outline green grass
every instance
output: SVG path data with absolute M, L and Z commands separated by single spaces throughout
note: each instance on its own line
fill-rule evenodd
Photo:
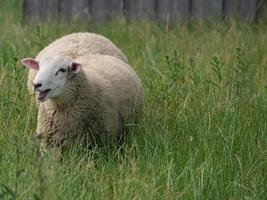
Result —
M 154 199 L 221 199 L 225 200 L 248 199 L 267 199 L 267 95 L 266 91 L 267 75 L 267 26 L 265 22 L 250 25 L 233 21 L 229 22 L 179 25 L 172 27 L 160 27 L 150 22 L 138 23 L 129 23 L 123 19 L 98 26 L 88 23 L 49 23 L 36 25 L 22 25 L 18 0 L 0 1 L 0 174 L 0 199 Z M 109 38 L 122 49 L 129 58 L 129 62 L 141 77 L 145 92 L 144 114 L 132 137 L 127 136 L 124 146 L 124 156 L 113 149 L 95 149 L 83 154 L 74 148 L 64 156 L 61 162 L 55 161 L 50 152 L 42 158 L 38 155 L 38 143 L 32 139 L 37 121 L 37 111 L 26 90 L 27 70 L 18 62 L 21 58 L 35 56 L 40 49 L 62 35 L 78 31 L 87 31 L 99 33 Z

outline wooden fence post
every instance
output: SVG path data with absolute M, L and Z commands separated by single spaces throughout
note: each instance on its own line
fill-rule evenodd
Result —
M 39 0 L 24 0 L 23 3 L 23 16 L 24 20 L 30 19 L 31 18 L 35 19 L 40 18 L 40 13 L 42 6 L 43 5 L 41 5 Z
M 241 0 L 240 11 L 240 15 L 243 20 L 248 21 L 252 21 L 254 18 L 256 14 L 256 9 L 257 1 L 255 0 Z
M 239 16 L 240 0 L 225 0 L 224 5 L 224 15 L 227 19 L 228 18 Z
M 221 20 L 223 17 L 223 0 L 207 0 L 205 10 L 205 17 L 206 19 L 210 19 Z
M 89 12 L 90 7 L 89 2 L 88 0 L 61 0 L 59 5 L 60 7 L 59 12 L 60 10 L 60 15 L 64 20 L 69 21 L 70 19 L 81 18 L 85 18 L 90 16 L 90 10 Z
M 146 19 L 148 18 L 153 19 L 155 18 L 155 14 L 156 2 L 155 0 L 124 0 L 125 4 L 126 12 L 129 18 L 134 19 Z
M 92 17 L 96 22 L 100 22 L 104 21 L 107 15 L 106 4 L 106 0 L 92 0 L 91 3 L 91 9 Z
M 205 6 L 205 0 L 192 0 L 191 10 L 192 16 L 192 17 L 197 20 L 201 20 L 204 18 L 204 14 L 205 10 L 204 12 Z
M 123 0 L 91 0 L 91 4 L 92 14 L 93 19 L 97 22 L 102 22 L 106 20 L 106 19 L 110 19 L 117 16 L 122 16 L 123 14 Z
M 192 0 L 192 4 L 191 9 L 192 7 L 191 13 L 192 11 L 192 17 L 198 20 L 202 20 L 213 19 L 217 20 L 222 18 L 223 14 L 223 0 Z
M 53 16 L 57 16 L 58 14 L 59 5 L 59 1 L 57 0 L 43 0 L 42 11 L 42 17 L 40 17 L 44 20 L 45 20 Z
M 256 17 L 255 15 L 256 20 L 259 20 L 262 16 L 264 20 L 265 17 L 266 19 L 267 13 L 267 0 L 258 0 L 257 4 L 257 8 Z
M 156 11 L 157 19 L 161 22 L 166 23 L 173 22 L 177 20 L 184 21 L 189 18 L 190 13 L 190 9 L 189 11 L 190 5 L 190 1 L 186 0 L 157 0 L 157 7 Z
M 106 0 L 106 4 L 107 12 L 108 17 L 111 18 L 119 16 L 122 16 L 123 14 L 123 9 L 124 5 L 123 0 Z
M 48 19 L 51 16 L 55 16 L 59 14 L 67 21 L 74 18 L 85 18 L 91 16 L 96 22 L 100 22 L 110 18 L 126 14 L 131 19 L 139 20 L 148 18 L 153 19 L 157 19 L 162 22 L 173 22 L 178 19 L 184 21 L 192 16 L 194 18 L 198 20 L 216 19 L 222 19 L 223 16 L 227 18 L 237 16 L 244 20 L 251 21 L 255 19 L 255 15 L 259 13 L 259 2 L 261 2 L 262 8 L 261 12 L 264 13 L 264 8 L 266 10 L 267 0 L 23 0 L 23 19 L 37 18 L 44 20 Z M 264 6 L 263 2 L 265 2 L 265 8 Z

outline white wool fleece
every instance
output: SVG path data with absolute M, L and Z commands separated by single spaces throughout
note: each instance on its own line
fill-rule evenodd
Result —
M 34 80 L 35 88 L 38 97 L 41 97 L 38 112 L 38 117 L 37 134 L 43 138 L 41 145 L 45 151 L 50 148 L 57 148 L 61 152 L 68 148 L 79 138 L 82 145 L 88 146 L 94 144 L 99 140 L 115 144 L 118 139 L 122 136 L 125 124 L 133 124 L 139 116 L 142 109 L 144 98 L 141 82 L 134 70 L 125 62 L 117 58 L 111 56 L 97 55 L 88 55 L 77 58 L 73 60 L 60 56 L 54 56 L 50 58 L 46 58 L 38 62 L 33 59 L 24 59 L 23 63 L 27 66 L 37 71 L 37 75 Z M 57 72 L 61 73 L 58 79 Z
M 62 37 L 56 40 L 42 50 L 36 57 L 37 62 L 46 58 L 50 58 L 56 55 L 60 55 L 66 58 L 70 59 L 74 59 L 81 56 L 95 54 L 108 55 L 113 56 L 127 63 L 128 62 L 127 58 L 119 48 L 108 39 L 100 35 L 92 33 L 88 33 L 73 33 Z M 36 75 L 36 70 L 30 70 L 28 77 L 28 91 L 33 95 L 33 90 L 32 83 Z

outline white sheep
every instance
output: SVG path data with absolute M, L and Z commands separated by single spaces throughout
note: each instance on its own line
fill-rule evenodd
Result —
M 42 136 L 43 140 L 41 145 L 46 150 L 51 147 L 58 147 L 61 151 L 71 146 L 77 138 L 82 139 L 82 144 L 90 145 L 94 143 L 93 141 L 100 139 L 114 143 L 116 139 L 122 138 L 124 124 L 133 123 L 139 115 L 142 108 L 144 99 L 142 86 L 139 78 L 132 68 L 125 62 L 113 56 L 95 54 L 82 56 L 73 60 L 62 56 L 55 56 L 47 57 L 38 61 L 30 58 L 23 59 L 22 63 L 29 68 L 38 71 L 33 83 L 36 93 L 37 99 L 41 102 L 39 107 L 38 116 L 37 134 Z
M 128 62 L 127 58 L 119 48 L 108 39 L 98 34 L 85 32 L 83 33 L 73 33 L 62 37 L 56 40 L 46 47 L 36 56 L 36 60 L 40 60 L 46 57 L 51 57 L 55 55 L 60 55 L 72 60 L 78 57 L 91 54 L 95 54 L 108 55 L 116 57 L 126 62 Z M 30 70 L 28 77 L 28 89 L 31 95 L 33 94 L 32 83 L 36 75 L 36 70 Z

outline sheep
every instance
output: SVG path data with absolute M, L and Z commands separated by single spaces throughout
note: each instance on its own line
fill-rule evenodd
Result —
M 50 57 L 54 55 L 61 55 L 70 59 L 74 59 L 81 56 L 91 54 L 95 54 L 108 55 L 116 57 L 122 60 L 127 63 L 128 63 L 127 57 L 123 53 L 119 48 L 108 39 L 103 36 L 93 33 L 83 32 L 85 33 L 79 32 L 81 33 L 73 33 L 62 37 L 56 40 L 39 52 L 40 53 L 36 56 L 36 60 L 40 60 L 45 57 Z M 28 82 L 27 86 L 30 94 L 35 94 L 32 87 L 32 83 L 36 75 L 36 70 L 30 70 L 28 77 Z
M 27 58 L 22 60 L 23 65 L 38 72 L 33 82 L 37 98 L 40 103 L 38 114 L 37 135 L 41 135 L 45 139 L 41 141 L 42 151 L 55 148 L 59 150 L 61 154 L 64 150 L 69 148 L 78 138 L 82 145 L 94 145 L 96 141 L 107 141 L 113 144 L 122 137 L 125 124 L 134 123 L 140 114 L 142 110 L 144 98 L 142 85 L 138 76 L 135 72 L 127 63 L 122 60 L 112 56 L 96 54 L 94 55 L 85 55 L 72 60 L 61 55 L 57 55 L 42 59 L 39 62 L 32 58 Z

